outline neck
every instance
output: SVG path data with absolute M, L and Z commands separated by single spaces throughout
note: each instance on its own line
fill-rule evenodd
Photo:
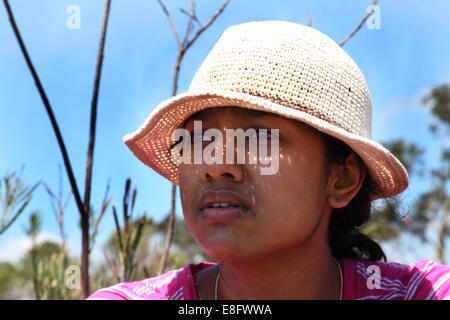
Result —
M 339 270 L 332 257 L 329 247 L 325 246 L 328 250 L 320 250 L 316 244 L 307 244 L 301 247 L 289 249 L 272 256 L 246 262 L 236 262 L 224 261 L 220 263 L 219 299 L 234 299 L 238 300 L 253 299 L 262 300 L 266 299 L 301 300 L 318 300 L 337 299 L 340 287 Z

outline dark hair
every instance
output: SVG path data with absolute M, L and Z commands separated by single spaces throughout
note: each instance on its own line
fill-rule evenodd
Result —
M 372 181 L 368 172 L 359 191 L 351 201 L 344 208 L 334 208 L 331 215 L 329 229 L 329 238 L 332 255 L 336 258 L 342 258 L 344 257 L 356 259 L 373 260 L 382 260 L 386 261 L 386 256 L 379 244 L 363 233 L 359 231 L 369 219 L 371 214 L 371 206 L 370 193 Z M 321 133 L 326 150 L 329 164 L 334 164 L 343 165 L 352 150 L 347 144 L 331 136 Z

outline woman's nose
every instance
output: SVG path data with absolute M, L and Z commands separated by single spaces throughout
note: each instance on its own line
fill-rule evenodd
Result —
M 242 181 L 243 177 L 243 171 L 240 164 L 212 164 L 210 165 L 205 165 L 201 172 L 201 176 L 203 180 L 209 182 L 213 179 L 218 182 L 222 182 L 227 180 L 231 180 L 234 182 L 238 182 Z

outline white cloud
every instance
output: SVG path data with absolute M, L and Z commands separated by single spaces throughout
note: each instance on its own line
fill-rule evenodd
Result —
M 18 263 L 19 261 L 32 246 L 31 240 L 28 236 L 24 235 L 19 237 L 14 237 L 7 239 L 0 244 L 0 263 L 5 262 Z M 66 238 L 66 251 L 69 256 L 81 260 L 81 247 L 79 242 L 72 239 Z M 90 255 L 90 262 L 92 266 L 97 266 L 104 262 L 103 252 L 102 249 L 103 243 L 96 243 Z M 60 236 L 47 231 L 43 231 L 37 235 L 37 244 L 47 241 L 51 241 L 60 244 Z
M 28 236 L 23 236 L 16 238 L 11 238 L 4 242 L 0 248 L 0 261 L 16 262 L 30 249 L 32 245 L 31 240 Z M 59 237 L 51 233 L 45 231 L 38 234 L 37 238 L 37 242 L 41 243 L 45 241 L 50 241 L 59 242 Z

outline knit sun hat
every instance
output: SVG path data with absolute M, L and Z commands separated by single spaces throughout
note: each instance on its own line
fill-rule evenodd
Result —
M 372 183 L 370 194 L 371 200 L 393 196 L 405 190 L 408 185 L 408 176 L 406 170 L 396 157 L 380 144 L 371 139 L 372 103 L 364 76 L 359 68 L 347 53 L 329 37 L 313 28 L 295 23 L 283 21 L 258 21 L 232 26 L 227 29 L 216 43 L 196 73 L 187 92 L 180 94 L 160 103 L 138 130 L 124 137 L 124 141 L 137 158 L 172 182 L 178 185 L 178 167 L 171 157 L 170 148 L 176 141 L 171 137 L 174 130 L 181 127 L 186 119 L 195 113 L 208 108 L 233 106 L 268 112 L 292 119 L 296 119 L 344 142 L 354 150 L 366 164 Z

